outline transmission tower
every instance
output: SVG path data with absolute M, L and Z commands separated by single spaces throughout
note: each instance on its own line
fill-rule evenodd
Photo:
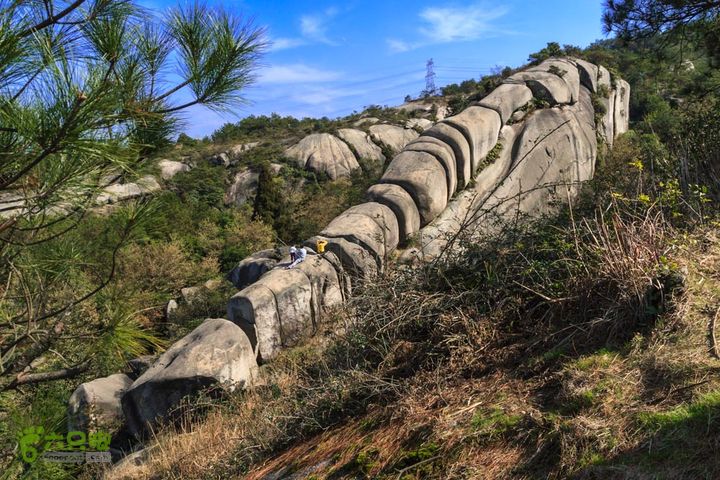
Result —
M 427 62 L 426 67 L 427 71 L 425 76 L 426 84 L 425 91 L 423 92 L 425 96 L 430 96 L 435 94 L 436 90 L 435 81 L 434 62 L 431 57 Z

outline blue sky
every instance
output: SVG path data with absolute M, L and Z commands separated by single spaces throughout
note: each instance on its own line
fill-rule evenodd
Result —
M 299 117 L 344 116 L 371 104 L 400 105 L 405 95 L 416 95 L 424 88 L 426 60 L 434 58 L 437 87 L 488 74 L 494 67 L 519 66 L 525 62 L 529 54 L 542 48 L 550 41 L 585 46 L 601 37 L 601 0 L 516 0 L 465 2 L 416 0 L 412 1 L 315 1 L 209 0 L 209 4 L 214 4 L 252 19 L 256 25 L 264 27 L 273 45 L 263 59 L 256 84 L 245 92 L 250 104 L 230 114 L 221 115 L 198 106 L 186 115 L 185 132 L 198 138 L 209 134 L 226 122 L 234 122 L 246 116 L 275 113 Z M 143 4 L 159 13 L 178 2 L 167 0 L 140 0 Z

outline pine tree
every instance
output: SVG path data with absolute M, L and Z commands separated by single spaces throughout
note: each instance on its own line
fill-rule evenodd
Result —
M 277 183 L 269 163 L 265 162 L 260 167 L 258 182 L 258 186 L 253 207 L 253 220 L 262 220 L 265 224 L 276 226 L 281 220 L 285 211 L 284 204 L 283 193 L 279 184 Z
M 76 375 L 87 367 L 92 356 L 90 348 L 85 359 L 55 350 L 68 363 L 56 371 L 28 372 L 26 368 L 83 325 L 85 334 L 91 322 L 82 316 L 81 306 L 108 285 L 116 269 L 118 251 L 133 238 L 136 227 L 152 216 L 152 207 L 143 204 L 125 209 L 110 222 L 109 231 L 87 240 L 96 243 L 107 255 L 93 264 L 81 245 L 57 242 L 84 219 L 99 192 L 112 180 L 134 172 L 155 148 L 165 143 L 176 128 L 182 112 L 196 104 L 223 111 L 243 102 L 242 90 L 253 82 L 253 73 L 265 45 L 264 32 L 235 15 L 197 3 L 174 8 L 158 18 L 132 0 L 27 0 L 0 2 L 0 390 Z M 113 330 L 123 336 L 126 347 L 143 335 L 125 327 Z M 97 323 L 97 339 L 114 329 L 108 319 Z M 84 265 L 96 275 L 78 275 L 73 265 Z M 37 250 L 52 239 L 54 250 L 39 255 Z

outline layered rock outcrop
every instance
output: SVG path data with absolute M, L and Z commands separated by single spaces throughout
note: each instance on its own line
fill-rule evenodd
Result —
M 404 128 L 399 126 L 386 124 L 377 124 L 369 127 L 370 136 L 377 142 L 385 145 L 395 152 L 401 151 L 407 144 L 418 136 L 418 133 L 414 130 L 410 128 Z
M 305 245 L 312 246 L 319 240 L 328 241 L 323 258 L 332 255 L 340 284 L 345 274 L 357 282 L 382 272 L 396 249 L 413 236 L 415 247 L 400 252 L 401 260 L 433 259 L 439 255 L 458 231 L 468 229 L 487 232 L 495 224 L 520 214 L 531 217 L 548 213 L 558 201 L 573 201 L 582 182 L 593 178 L 599 139 L 608 142 L 628 129 L 629 85 L 621 79 L 612 79 L 605 68 L 584 61 L 568 58 L 553 58 L 511 76 L 485 98 L 456 115 L 446 118 L 417 135 L 399 127 L 377 124 L 370 127 L 371 137 L 401 151 L 390 162 L 379 183 L 367 191 L 368 202 L 351 208 L 332 221 L 319 235 L 308 240 Z M 262 362 L 274 357 L 281 347 L 297 343 L 297 333 L 309 334 L 312 324 L 309 310 L 315 294 L 297 274 L 280 270 L 278 266 L 235 295 L 228 306 L 228 318 L 237 323 L 249 334 Z M 606 104 L 604 111 L 595 112 L 593 104 Z
M 256 366 L 274 359 L 284 348 L 293 347 L 315 332 L 331 310 L 346 301 L 355 285 L 385 270 L 393 257 L 411 261 L 437 258 L 461 230 L 481 234 L 514 217 L 544 215 L 559 201 L 572 203 L 582 183 L 593 177 L 599 142 L 611 144 L 614 137 L 628 130 L 629 86 L 623 79 L 611 78 L 606 68 L 575 59 L 554 58 L 511 76 L 485 98 L 456 115 L 447 118 L 419 133 L 412 129 L 379 124 L 369 127 L 370 136 L 397 151 L 379 182 L 367 190 L 367 202 L 351 207 L 330 222 L 318 235 L 307 240 L 308 258 L 293 269 L 285 269 L 290 263 L 285 251 L 261 251 L 240 263 L 229 277 L 240 291 L 229 300 L 226 319 L 211 319 L 174 345 L 128 388 L 121 401 L 130 431 L 139 434 L 186 396 L 209 385 L 226 382 L 240 387 L 251 384 Z M 339 138 L 328 134 L 310 135 L 285 153 L 304 167 L 327 172 L 332 179 L 350 173 L 359 166 L 347 142 L 358 152 L 375 153 L 365 133 L 348 129 Z M 318 241 L 325 242 L 323 254 L 313 250 Z M 413 239 L 412 248 L 397 250 Z M 595 111 L 594 105 L 602 105 L 602 111 Z
M 368 134 L 360 130 L 347 128 L 345 129 L 338 129 L 338 136 L 354 149 L 359 159 L 365 159 L 380 163 L 381 164 L 385 161 L 385 157 L 382 152 L 382 149 L 372 142 Z

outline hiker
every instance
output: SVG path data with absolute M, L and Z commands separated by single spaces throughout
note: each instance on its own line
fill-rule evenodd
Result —
M 307 250 L 304 246 L 300 248 L 300 249 L 296 251 L 294 259 L 291 264 L 284 268 L 289 269 L 294 267 L 305 260 L 307 254 Z
M 291 262 L 292 263 L 296 260 L 297 256 L 297 249 L 295 246 L 291 246 L 290 248 L 290 252 Z

